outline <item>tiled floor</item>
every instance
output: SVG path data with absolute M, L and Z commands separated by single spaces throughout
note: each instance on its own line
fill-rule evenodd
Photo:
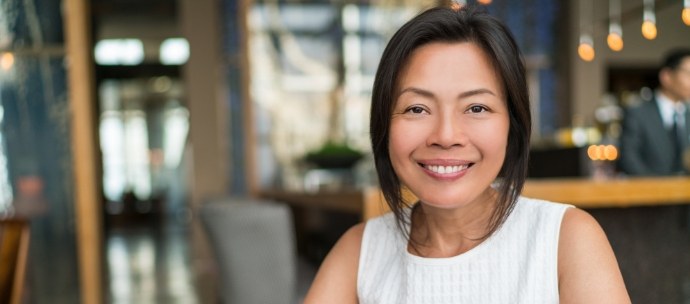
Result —
M 210 253 L 199 252 L 198 247 L 203 243 L 192 239 L 191 224 L 183 221 L 169 220 L 159 224 L 155 221 L 124 225 L 111 226 L 107 233 L 106 241 L 107 276 L 106 283 L 107 287 L 108 303 L 118 304 L 123 303 L 137 303 L 144 304 L 153 303 L 218 304 L 219 300 L 215 291 L 219 282 L 213 261 L 203 257 Z M 301 258 L 298 267 L 298 294 L 304 296 L 315 273 L 315 267 Z
M 198 271 L 193 270 L 189 243 L 190 229 L 188 225 L 181 221 L 170 221 L 163 224 L 154 224 L 138 223 L 134 225 L 121 225 L 111 228 L 107 234 L 106 247 L 108 277 L 106 281 L 109 291 L 109 302 L 117 304 L 122 303 L 202 303 L 202 297 L 197 287 L 200 276 Z

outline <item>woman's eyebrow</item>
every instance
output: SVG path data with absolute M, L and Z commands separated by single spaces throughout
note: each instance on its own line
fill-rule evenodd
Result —
M 495 96 L 497 95 L 492 91 L 488 89 L 482 88 L 478 89 L 477 89 L 464 92 L 460 94 L 459 94 L 458 98 L 465 98 L 470 97 L 475 95 L 486 94 L 487 94 Z
M 415 87 L 408 87 L 400 91 L 398 97 L 407 92 L 409 92 L 426 97 L 430 98 L 434 98 L 436 96 L 430 91 Z M 458 95 L 458 99 L 466 98 L 469 97 L 482 94 L 487 94 L 497 96 L 494 92 L 488 89 L 484 88 L 476 89 L 464 92 Z
M 419 88 L 413 87 L 407 87 L 399 92 L 398 97 L 407 92 L 408 92 L 430 98 L 434 98 L 436 96 L 430 91 Z

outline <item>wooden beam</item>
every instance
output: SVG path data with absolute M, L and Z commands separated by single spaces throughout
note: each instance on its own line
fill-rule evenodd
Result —
M 74 180 L 75 190 L 75 203 L 77 242 L 81 299 L 82 303 L 103 303 L 102 280 L 102 212 L 102 204 L 100 192 L 100 179 L 97 168 L 98 158 L 96 153 L 98 145 L 95 131 L 98 130 L 95 121 L 95 100 L 94 73 L 92 57 L 91 29 L 89 17 L 89 0 L 66 0 L 65 4 L 64 23 L 65 31 L 69 100 L 71 115 L 71 132 Z
M 190 192 L 192 208 L 196 208 L 203 202 L 209 199 L 225 195 L 228 184 L 228 149 L 227 126 L 228 108 L 226 104 L 226 82 L 224 73 L 225 67 L 221 62 L 221 39 L 220 32 L 221 24 L 218 0 L 208 1 L 183 0 L 178 3 L 179 7 L 181 32 L 189 42 L 190 48 L 190 56 L 188 61 L 183 67 L 182 71 L 188 108 L 190 113 L 189 123 L 190 125 L 189 138 L 192 147 L 191 160 L 192 164 Z

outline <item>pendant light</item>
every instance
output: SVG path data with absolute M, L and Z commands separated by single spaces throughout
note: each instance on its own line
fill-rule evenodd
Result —
M 623 34 L 621 24 L 621 6 L 620 0 L 609 0 L 609 30 L 607 38 L 607 44 L 611 50 L 617 52 L 622 50 L 624 45 L 623 40 Z
M 657 34 L 656 19 L 654 9 L 654 0 L 644 0 L 643 21 L 642 25 L 641 30 L 643 37 L 649 40 L 652 40 L 656 38 Z
M 592 0 L 584 0 L 580 2 L 581 6 L 580 15 L 579 13 L 580 21 L 580 33 L 579 42 L 577 50 L 579 57 L 583 60 L 587 62 L 591 62 L 595 57 L 594 42 L 592 38 L 593 34 L 593 28 L 591 20 L 587 20 L 587 16 L 592 17 L 593 10 L 591 9 L 592 5 Z

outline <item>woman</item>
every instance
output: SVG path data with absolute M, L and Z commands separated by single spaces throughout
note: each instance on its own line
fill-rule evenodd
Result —
M 626 303 L 630 302 L 613 252 L 601 228 L 590 215 L 571 206 L 520 197 L 527 166 L 531 122 L 524 65 L 517 46 L 507 28 L 496 19 L 471 7 L 459 9 L 435 8 L 424 12 L 401 27 L 386 47 L 374 82 L 371 116 L 371 135 L 376 166 L 382 190 L 393 212 L 354 227 L 345 233 L 326 258 L 304 303 L 558 303 Z M 412 206 L 403 200 L 403 186 L 414 194 L 420 201 Z

